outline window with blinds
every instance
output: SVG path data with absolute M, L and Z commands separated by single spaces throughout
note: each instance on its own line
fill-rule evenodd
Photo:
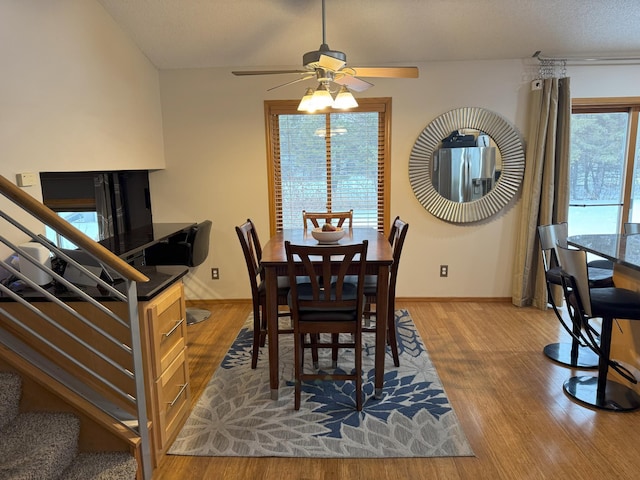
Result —
M 321 113 L 308 114 L 296 111 L 299 101 L 265 101 L 265 110 L 267 121 L 271 230 L 275 232 L 286 228 L 302 228 L 302 210 L 313 211 L 346 211 L 353 209 L 354 215 L 353 226 L 376 228 L 383 232 L 388 214 L 390 105 L 392 99 L 358 99 L 359 107 L 348 111 L 326 110 Z

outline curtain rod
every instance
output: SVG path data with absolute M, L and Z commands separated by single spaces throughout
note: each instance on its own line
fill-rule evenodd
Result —
M 595 56 L 587 57 L 575 57 L 571 56 L 559 57 L 554 57 L 542 56 L 541 51 L 537 51 L 531 56 L 541 61 L 547 61 L 570 62 L 574 61 L 583 62 L 614 62 L 618 61 L 623 62 L 640 62 L 640 56 L 620 57 L 599 57 Z

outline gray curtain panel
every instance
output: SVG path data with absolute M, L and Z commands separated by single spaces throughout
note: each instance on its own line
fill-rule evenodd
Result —
M 547 78 L 537 81 L 542 83 L 542 88 L 530 91 L 529 116 L 529 127 L 527 139 L 526 164 L 522 196 L 523 202 L 519 233 L 514 262 L 515 266 L 512 284 L 512 303 L 517 306 L 535 306 L 542 309 L 547 308 L 547 294 L 540 248 L 537 233 L 537 226 L 567 221 L 569 198 L 569 186 L 568 175 L 569 169 L 571 102 L 569 78 Z

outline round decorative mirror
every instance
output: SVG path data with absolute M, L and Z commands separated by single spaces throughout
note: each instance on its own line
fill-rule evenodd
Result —
M 412 149 L 409 165 L 409 178 L 414 193 L 424 208 L 437 217 L 453 223 L 465 223 L 483 220 L 499 212 L 517 193 L 524 175 L 524 156 L 523 143 L 517 130 L 498 114 L 481 108 L 467 107 L 449 111 L 436 118 L 421 132 Z

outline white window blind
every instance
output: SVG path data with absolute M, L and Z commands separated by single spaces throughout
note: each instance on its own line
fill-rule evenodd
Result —
M 367 104 L 360 99 L 361 106 L 357 109 L 348 111 L 329 111 L 313 114 L 303 114 L 296 111 L 297 101 L 286 107 L 283 102 L 267 105 L 270 146 L 269 156 L 272 226 L 274 230 L 302 227 L 302 210 L 313 211 L 354 211 L 354 227 L 371 227 L 383 231 L 386 219 L 388 180 L 388 103 L 375 98 L 371 100 L 378 100 Z

